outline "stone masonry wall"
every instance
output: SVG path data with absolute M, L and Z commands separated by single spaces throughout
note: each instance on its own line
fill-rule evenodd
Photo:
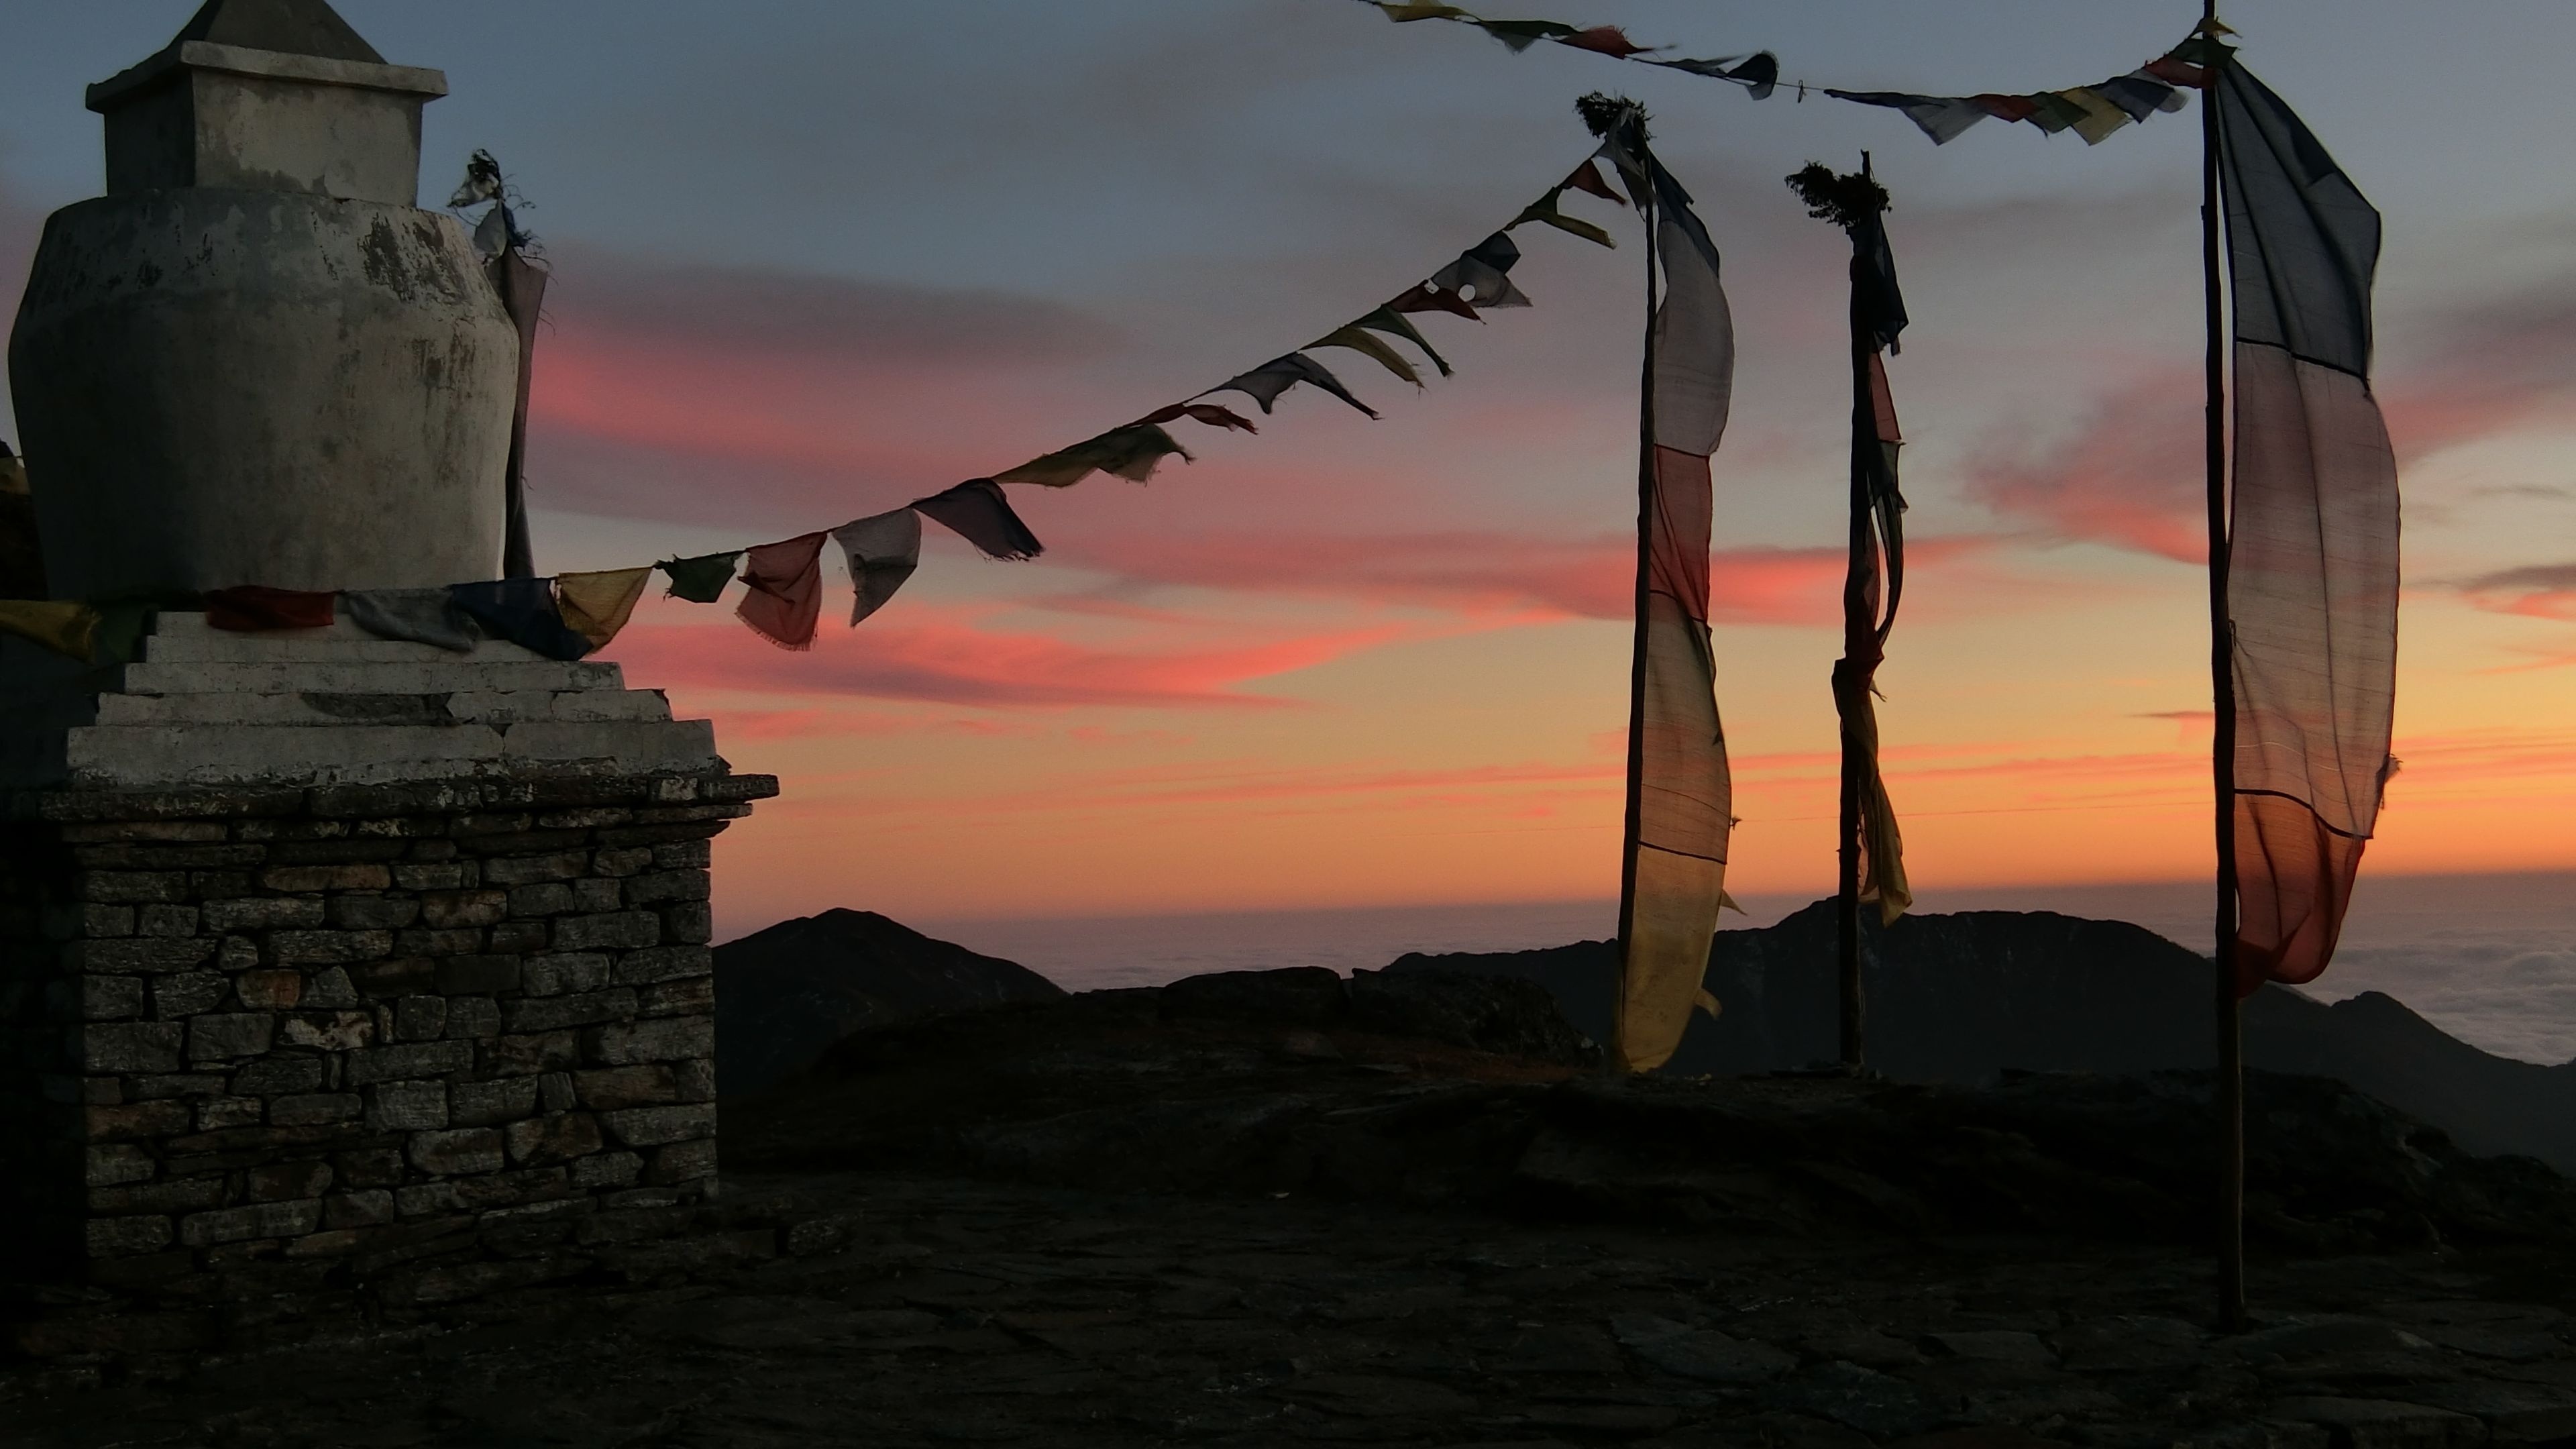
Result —
M 19 1275 L 160 1292 L 257 1264 L 323 1288 L 458 1254 L 528 1260 L 675 1229 L 717 1181 L 708 869 L 711 838 L 776 788 L 768 776 L 666 775 L 242 791 L 44 792 L 18 797 L 0 827 L 0 1207 Z

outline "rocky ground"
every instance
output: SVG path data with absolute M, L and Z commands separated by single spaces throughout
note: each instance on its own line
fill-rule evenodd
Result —
M 321 1323 L 228 1353 L 69 1355 L 0 1369 L 0 1442 L 13 1446 L 1056 1445 L 1379 1443 L 1446 1445 L 1866 1446 L 2576 1444 L 2576 1273 L 2566 1184 L 2527 1165 L 2476 1160 L 2349 1092 L 2278 1082 L 2258 1112 L 2257 1178 L 2272 1174 L 2254 1261 L 2252 1326 L 2217 1334 L 2178 1125 L 2194 1114 L 2187 1080 L 2112 1092 L 2076 1079 L 2032 1079 L 1990 1094 L 1809 1078 L 1610 1087 L 1587 1074 L 1578 1044 L 1505 1007 L 1293 1000 L 1312 980 L 1252 1001 L 1122 996 L 925 1025 L 855 1043 L 816 1077 L 726 1111 L 729 1202 L 785 1201 L 847 1236 L 837 1250 L 656 1283 L 568 1282 L 452 1305 L 405 1327 Z M 2002 1174 L 2020 1196 L 1960 1193 L 1967 1172 Z M 1517 1042 L 1517 1056 L 1476 1050 L 1477 1035 Z

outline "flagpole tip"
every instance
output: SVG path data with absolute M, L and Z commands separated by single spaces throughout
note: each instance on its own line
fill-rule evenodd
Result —
M 1592 134 L 1608 140 L 1632 125 L 1639 140 L 1645 139 L 1644 124 L 1649 115 L 1640 104 L 1624 96 L 1615 96 L 1602 92 L 1593 92 L 1578 99 L 1574 107 Z

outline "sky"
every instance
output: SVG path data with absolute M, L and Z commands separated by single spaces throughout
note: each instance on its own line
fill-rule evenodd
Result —
M 1393 25 L 1352 0 L 953 0 L 943 5 L 343 0 L 338 8 L 389 59 L 448 72 L 425 122 L 423 199 L 440 202 L 477 146 L 503 161 L 556 272 L 537 356 L 530 467 L 542 569 L 603 568 L 780 539 L 883 510 L 1114 426 L 1331 331 L 1506 222 L 1592 148 L 1571 102 L 1596 88 L 1634 96 L 1723 250 L 1740 343 L 1734 418 L 1716 461 L 1715 650 L 1739 798 L 1731 884 L 1739 893 L 1829 892 L 1845 438 L 1844 241 L 1781 184 L 1804 161 L 1875 164 L 1913 320 L 1889 372 L 1905 430 L 1912 573 L 1881 682 L 1880 730 L 1913 878 L 1927 890 L 2190 879 L 2208 870 L 2208 690 L 2200 525 L 2198 113 L 2154 117 L 2095 146 L 1992 121 L 1937 149 L 1898 113 L 1733 86 L 1544 44 L 1519 56 L 1459 25 Z M 610 650 L 634 683 L 715 721 L 725 757 L 782 785 L 718 850 L 720 926 L 730 934 L 835 905 L 933 919 L 1593 899 L 1617 892 L 1643 260 L 1633 216 L 1571 196 L 1620 246 L 1522 228 L 1528 310 L 1422 321 L 1457 373 L 1417 391 L 1349 351 L 1321 354 L 1382 419 L 1301 388 L 1250 437 L 1179 424 L 1196 462 L 1013 499 L 1049 549 L 1036 563 L 992 563 L 937 529 L 904 593 L 855 630 L 837 565 L 817 648 L 778 651 L 718 609 L 655 599 Z M 2227 12 L 2251 65 L 2296 106 L 2386 216 L 2376 383 L 2401 456 L 2407 527 L 2395 779 L 2366 876 L 2576 867 L 2575 178 L 2559 96 L 2576 10 L 2556 1 L 2247 0 Z M 1528 10 L 1707 55 L 1773 49 L 1792 80 L 1943 93 L 2067 88 L 2127 71 L 2183 38 L 2196 4 L 1554 1 Z M 160 46 L 193 0 L 21 0 L 0 53 L 0 287 L 18 288 L 45 214 L 100 189 L 99 128 L 80 91 Z

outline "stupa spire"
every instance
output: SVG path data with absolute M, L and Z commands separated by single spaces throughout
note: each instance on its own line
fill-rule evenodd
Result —
M 173 44 L 193 41 L 280 53 L 381 64 L 385 60 L 324 0 L 208 0 L 174 38 Z

